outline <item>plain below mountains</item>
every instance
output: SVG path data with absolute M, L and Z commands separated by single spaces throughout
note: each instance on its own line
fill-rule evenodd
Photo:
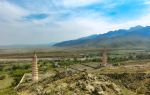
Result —
M 144 26 L 137 26 L 135 27 L 131 27 L 131 28 L 127 30 L 125 29 L 121 29 L 113 31 L 108 32 L 108 33 L 96 35 L 92 35 L 87 37 L 79 38 L 80 39 L 66 41 L 55 44 L 54 46 L 59 47 L 71 47 L 86 48 L 90 48 L 88 47 L 95 48 L 107 47 L 112 48 L 135 48 L 139 49 L 143 48 L 145 49 L 146 47 L 146 49 L 150 47 L 150 26 L 142 27 Z

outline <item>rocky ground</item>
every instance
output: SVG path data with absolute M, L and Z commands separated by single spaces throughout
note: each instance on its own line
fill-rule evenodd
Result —
M 92 72 L 87 71 L 83 71 L 77 72 L 75 73 L 71 71 L 58 73 L 56 75 L 39 80 L 39 82 L 35 83 L 28 82 L 26 81 L 20 85 L 17 89 L 17 92 L 21 95 L 150 95 L 150 74 L 149 69 L 150 71 L 150 66 L 148 63 L 147 65 L 141 66 L 131 66 L 125 67 L 127 66 L 113 67 L 107 67 L 95 70 L 90 71 Z
M 21 94 L 22 95 L 26 93 L 26 94 L 35 95 L 121 95 L 122 93 L 122 92 L 119 85 L 117 85 L 109 80 L 107 77 L 102 75 L 97 77 L 98 76 L 92 75 L 94 74 L 89 74 L 85 72 L 84 72 L 80 74 L 76 74 L 71 77 L 66 77 L 62 79 L 59 80 L 45 79 L 45 81 L 39 81 L 39 83 L 36 83 L 31 85 L 27 87 L 23 86 L 23 85 L 18 88 L 18 90 Z

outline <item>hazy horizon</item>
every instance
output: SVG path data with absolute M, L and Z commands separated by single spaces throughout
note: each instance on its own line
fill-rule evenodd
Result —
M 121 0 L 123 1 L 117 0 L 62 0 L 8 0 L 1 0 L 0 3 L 0 45 L 23 45 L 30 44 L 28 45 L 36 44 L 34 45 L 41 44 L 47 44 L 53 42 L 59 42 L 67 40 L 74 39 L 95 34 L 100 34 L 119 29 L 127 29 L 139 25 L 146 26 L 150 25 L 150 0 Z

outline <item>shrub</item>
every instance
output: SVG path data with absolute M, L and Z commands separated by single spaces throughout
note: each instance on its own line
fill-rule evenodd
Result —
M 7 77 L 5 75 L 1 75 L 0 78 L 0 80 L 3 80 Z
M 113 66 L 120 66 L 120 63 L 113 63 Z
M 12 72 L 12 76 L 14 79 L 14 81 L 12 85 L 13 86 L 17 85 L 21 79 L 24 74 L 29 72 L 31 71 L 27 70 L 18 69 Z

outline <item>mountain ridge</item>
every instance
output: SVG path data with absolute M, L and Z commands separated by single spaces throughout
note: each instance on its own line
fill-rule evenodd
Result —
M 54 44 L 54 46 L 59 47 L 93 47 L 97 48 L 102 47 L 119 48 L 149 48 L 150 46 L 150 26 L 144 26 L 146 27 L 140 26 L 134 26 L 136 27 L 132 27 L 129 29 L 121 29 L 113 31 L 110 31 L 106 33 L 102 34 L 97 34 L 81 38 L 75 40 L 71 40 L 58 43 Z

